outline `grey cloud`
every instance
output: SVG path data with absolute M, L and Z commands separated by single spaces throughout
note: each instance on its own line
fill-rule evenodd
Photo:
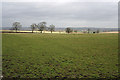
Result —
M 24 26 L 29 26 L 31 24 L 36 22 L 37 23 L 41 21 L 45 21 L 49 23 L 47 24 L 55 24 L 59 27 L 73 26 L 80 27 L 85 26 L 92 27 L 96 26 L 94 27 L 117 27 L 117 3 L 111 2 L 76 2 L 61 4 L 60 4 L 53 2 L 48 2 L 32 3 L 28 2 L 20 3 L 10 2 L 12 3 L 5 3 L 7 2 L 3 3 L 3 26 L 11 26 L 12 23 L 17 20 L 21 22 Z

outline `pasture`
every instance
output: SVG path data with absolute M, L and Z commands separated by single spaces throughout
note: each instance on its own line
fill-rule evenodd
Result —
M 41 78 L 39 77 L 46 78 L 64 77 L 71 78 L 109 78 L 107 77 L 112 78 L 118 77 L 118 34 L 46 34 L 35 33 L 37 34 L 28 33 L 24 34 L 25 33 L 17 33 L 19 34 L 13 33 L 10 34 L 4 33 L 2 35 L 2 55 L 3 65 L 2 63 L 3 69 L 3 77 L 10 77 L 31 78 Z

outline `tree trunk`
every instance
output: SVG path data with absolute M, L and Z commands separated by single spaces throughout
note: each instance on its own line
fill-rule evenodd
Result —
M 17 30 L 16 28 L 16 32 L 17 34 Z
M 51 32 L 52 34 L 52 31 Z
M 41 32 L 42 34 L 42 31 Z

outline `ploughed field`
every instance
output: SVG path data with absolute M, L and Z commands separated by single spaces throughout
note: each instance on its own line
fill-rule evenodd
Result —
M 35 34 L 29 33 L 23 34 L 17 33 L 13 33 L 9 34 L 3 33 L 2 36 L 2 58 L 3 62 L 2 67 L 3 77 L 7 77 L 6 78 L 10 77 L 31 78 L 41 78 L 39 77 L 46 78 L 54 78 L 58 77 L 75 78 L 113 78 L 118 77 L 118 34 L 41 34 L 33 33 Z

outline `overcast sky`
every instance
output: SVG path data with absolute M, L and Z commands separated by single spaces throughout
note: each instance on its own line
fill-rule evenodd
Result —
M 3 27 L 11 27 L 13 22 L 15 22 L 17 21 L 21 23 L 23 27 L 28 27 L 33 23 L 34 23 L 38 24 L 39 22 L 46 21 L 48 26 L 51 24 L 53 24 L 57 27 L 98 27 L 102 28 L 107 27 L 118 27 L 118 3 L 116 2 L 3 2 L 2 7 L 2 23 Z

